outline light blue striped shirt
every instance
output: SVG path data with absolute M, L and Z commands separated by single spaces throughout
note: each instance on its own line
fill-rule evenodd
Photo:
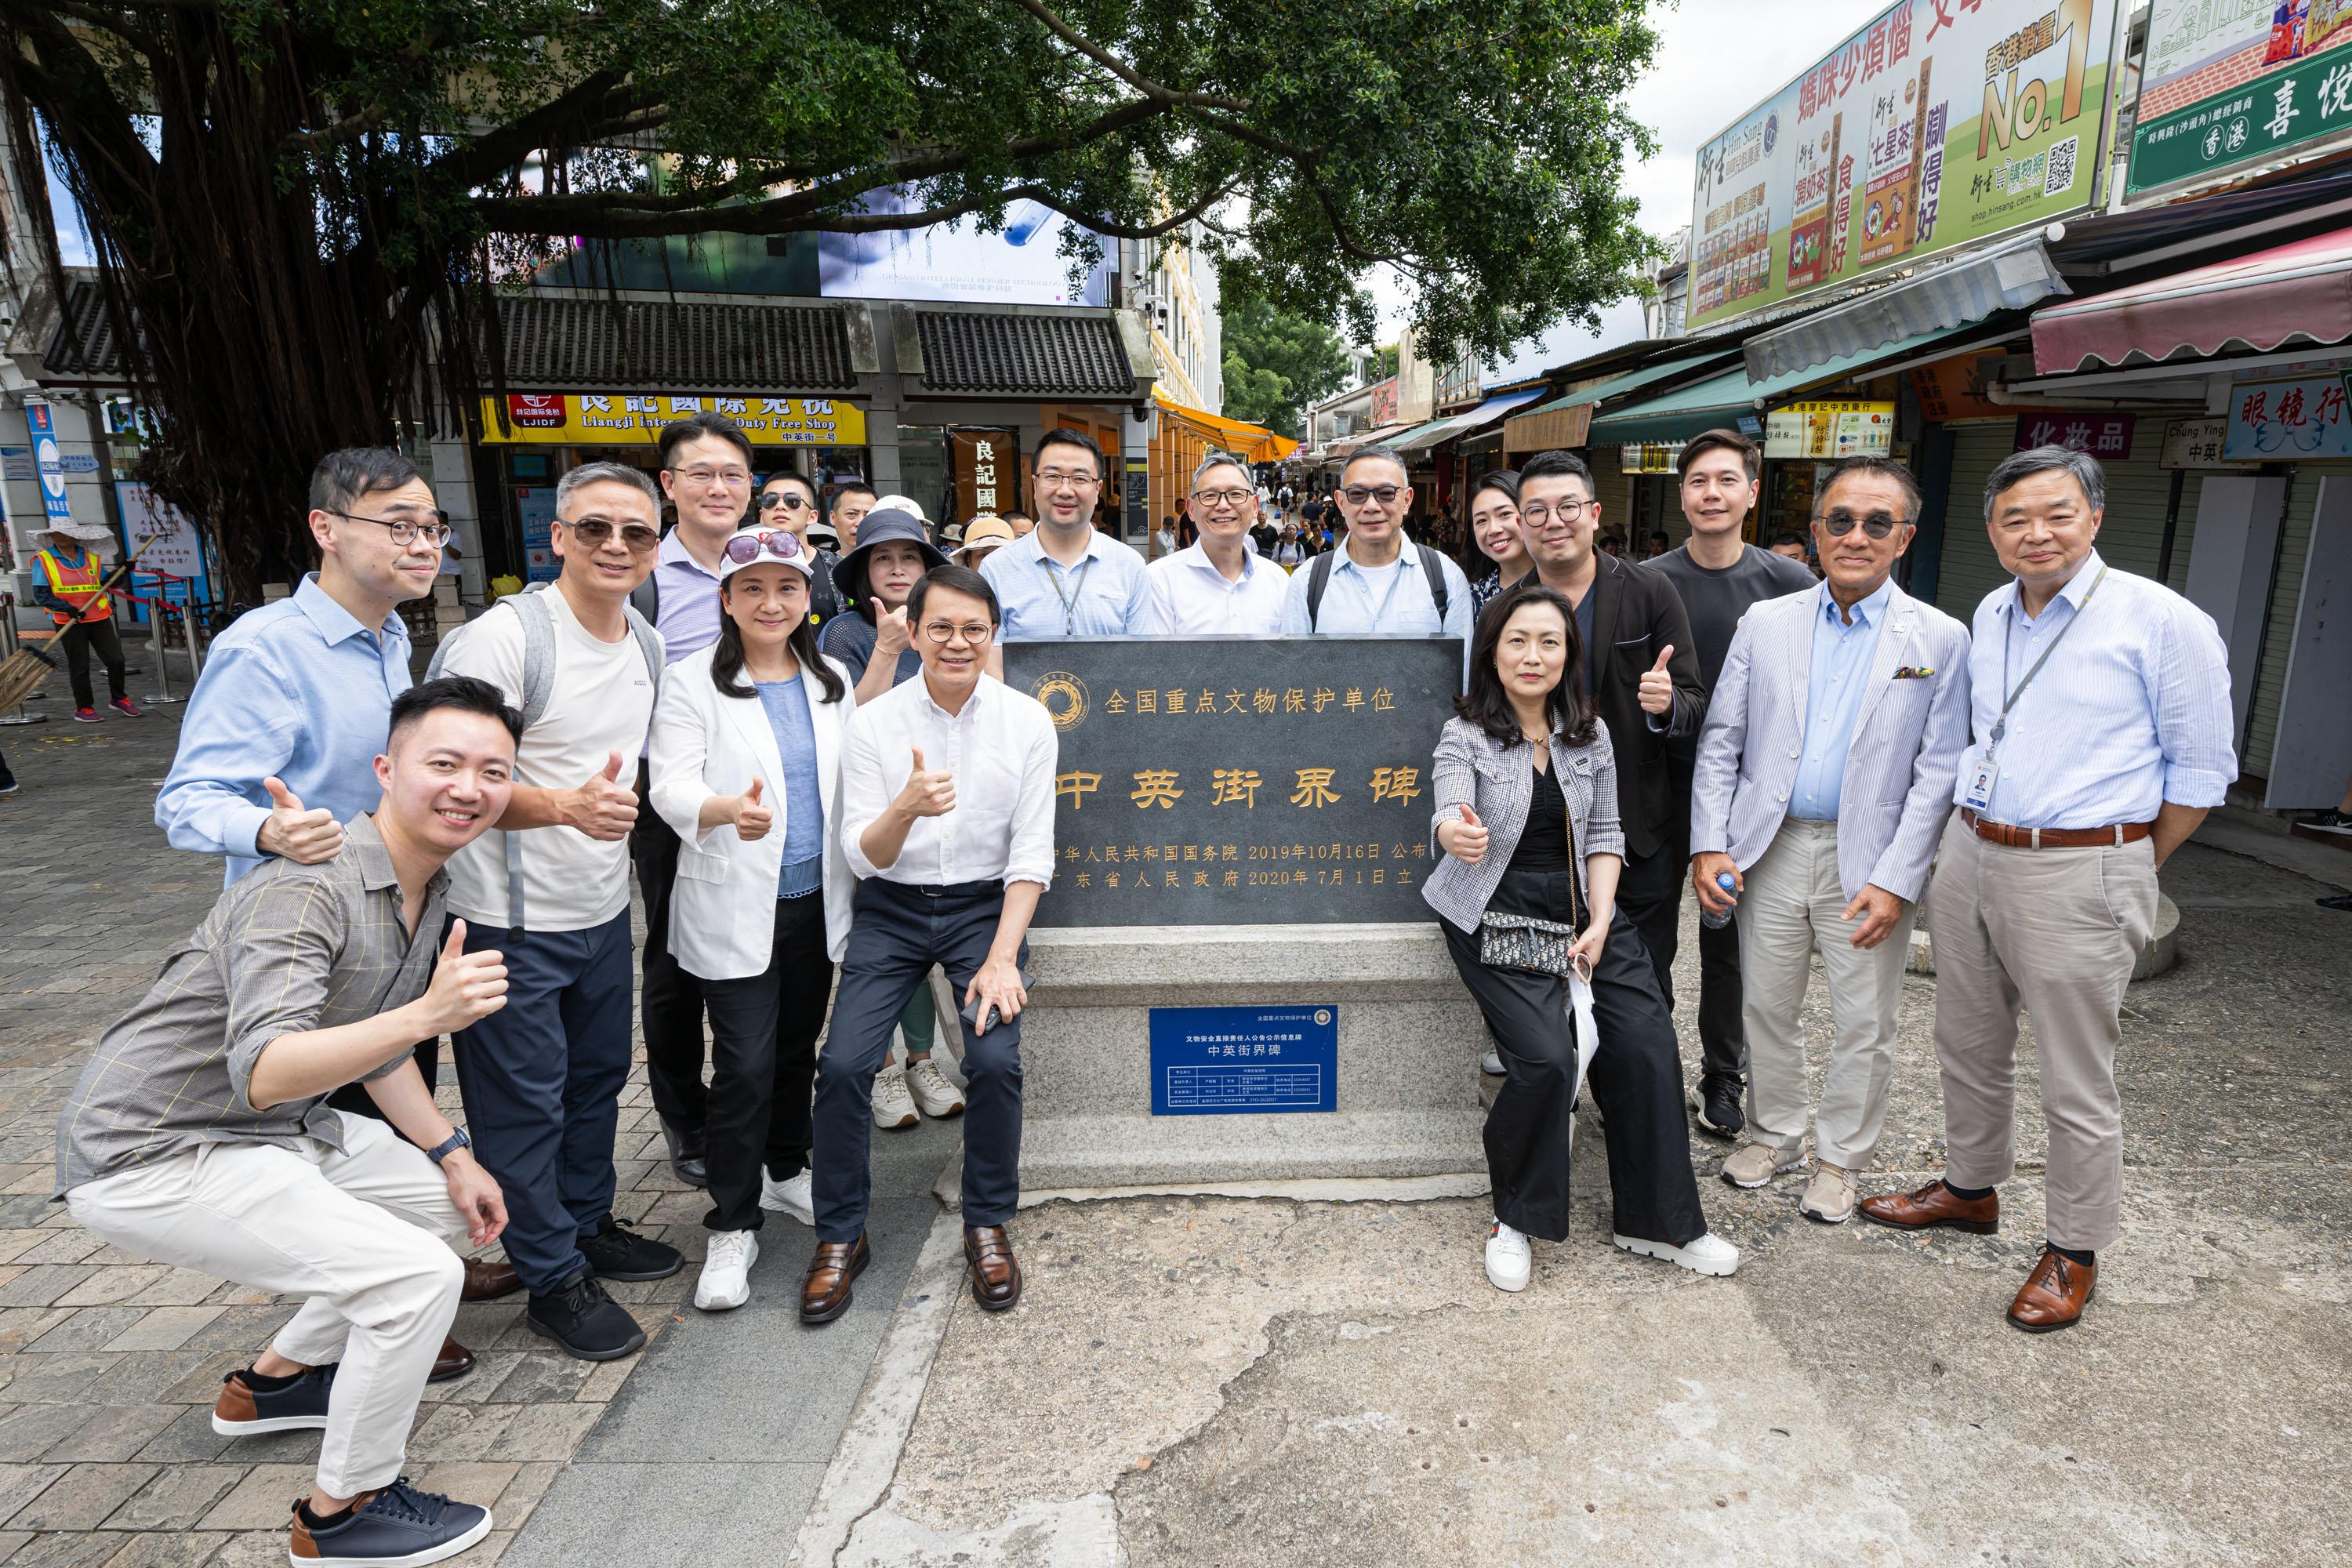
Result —
M 1087 557 L 1076 567 L 1066 567 L 1044 552 L 1043 526 L 990 554 L 980 570 L 999 598 L 1003 642 L 1130 635 L 1139 629 L 1146 611 L 1147 585 L 1145 564 L 1138 552 L 1090 528 Z
M 2012 708 L 1994 757 L 1998 773 L 1985 818 L 2019 826 L 2080 829 L 2153 821 L 2162 803 L 2208 808 L 2221 805 L 2237 773 L 2227 651 L 2211 618 L 2182 596 L 2148 579 L 2109 568 L 2086 610 L 2082 608 L 2105 564 L 2095 550 L 2038 618 L 2025 616 L 2014 581 L 1985 596 L 1974 615 L 1970 667 L 1973 743 L 1963 755 L 1953 799 L 1961 803 L 1982 759 L 2004 700 L 2063 629 L 2081 617 Z
M 1838 820 L 1843 772 L 1858 712 L 1892 590 L 1891 578 L 1853 606 L 1849 622 L 1824 582 L 1814 590 L 1820 604 L 1814 616 L 1802 754 L 1790 800 L 1789 816 L 1803 819 L 1830 822 Z

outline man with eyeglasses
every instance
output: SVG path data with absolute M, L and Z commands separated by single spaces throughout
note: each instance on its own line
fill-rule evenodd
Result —
M 1212 451 L 1197 466 L 1186 506 L 1199 536 L 1195 543 L 1152 563 L 1148 569 L 1145 609 L 1134 631 L 1150 636 L 1279 635 L 1289 580 L 1271 557 L 1249 549 L 1248 535 L 1257 514 L 1246 465 L 1232 454 Z
M 907 1000 L 938 963 L 971 1012 L 961 1024 L 966 1096 L 961 1209 L 971 1289 L 982 1310 L 1001 1312 L 1018 1302 L 1023 1279 L 1005 1229 L 1018 1205 L 1021 1121 L 1020 1014 L 1027 999 L 1023 972 L 1027 926 L 1053 874 L 1056 731 L 1043 704 L 989 676 L 984 668 L 1000 615 L 995 596 L 981 574 L 947 564 L 917 583 L 908 605 L 923 671 L 855 710 L 844 752 L 840 836 L 851 869 L 861 879 L 827 1037 L 818 1063 L 812 1161 L 817 1247 L 804 1279 L 800 1315 L 806 1323 L 832 1322 L 850 1308 L 853 1281 L 869 1262 L 871 1089 Z
M 1475 626 L 1472 588 L 1460 568 L 1433 549 L 1408 542 L 1402 528 L 1412 497 L 1404 463 L 1386 447 L 1365 447 L 1350 455 L 1342 469 L 1335 505 L 1348 526 L 1344 542 L 1288 578 L 1281 631 L 1287 636 L 1393 635 L 1455 637 L 1462 641 L 1465 671 Z
M 1094 517 L 1104 486 L 1104 460 L 1098 445 L 1082 431 L 1059 427 L 1045 432 L 1032 454 L 1033 495 L 1041 513 L 1035 531 L 995 552 L 980 569 L 1001 604 L 1003 642 L 1129 635 L 1143 614 L 1146 584 L 1144 562 L 1135 551 L 1095 529 Z M 1001 669 L 1001 658 L 992 650 L 992 669 Z
M 460 1084 L 475 1146 L 508 1198 L 507 1254 L 530 1292 L 528 1326 L 583 1360 L 613 1360 L 642 1346 L 645 1333 L 598 1281 L 666 1279 L 683 1266 L 677 1249 L 628 1231 L 612 1215 L 618 1101 L 631 1061 L 631 926 L 627 845 L 639 798 L 623 781 L 625 760 L 643 754 L 663 661 L 663 637 L 630 607 L 631 595 L 654 568 L 659 539 L 657 493 L 638 468 L 604 461 L 573 468 L 558 480 L 552 542 L 562 573 L 551 588 L 506 597 L 445 647 L 434 671 L 488 680 L 523 714 L 512 799 L 498 826 L 451 858 L 448 910 L 467 922 L 466 951 L 495 949 L 507 955 L 509 1005 L 457 1037 Z
M 1808 1220 L 1841 1225 L 1855 1212 L 1857 1175 L 1868 1166 L 1883 1127 L 1913 913 L 1951 806 L 1951 784 L 1969 727 L 1969 636 L 1955 619 L 1902 593 L 1891 574 L 1914 536 L 1921 494 L 1908 471 L 1888 458 L 1858 456 L 1841 462 L 1817 493 L 1814 531 L 1828 575 L 1816 590 L 1766 598 L 1747 607 L 1718 668 L 1696 755 L 1691 813 L 1692 882 L 1704 910 L 1719 915 L 1737 908 L 1744 1024 L 1750 1058 L 1745 1138 L 1720 1167 L 1724 1181 L 1751 1190 L 1802 1165 L 1809 1108 L 1814 1126 L 1815 1166 L 1798 1208 Z M 1827 983 L 1832 1033 L 1820 1100 L 1810 1100 L 1801 1014 L 1816 951 Z

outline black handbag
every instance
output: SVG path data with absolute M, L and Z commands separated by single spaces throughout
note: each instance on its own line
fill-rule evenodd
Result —
M 1480 921 L 1480 963 L 1490 968 L 1518 971 L 1565 979 L 1573 970 L 1570 949 L 1580 933 L 1574 925 L 1528 916 L 1509 914 L 1486 914 Z

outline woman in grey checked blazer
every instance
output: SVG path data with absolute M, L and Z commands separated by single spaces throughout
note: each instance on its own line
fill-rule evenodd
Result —
M 1730 1275 L 1738 1251 L 1707 1231 L 1690 1160 L 1673 1020 L 1636 929 L 1612 922 L 1624 842 L 1618 814 L 1613 752 L 1584 689 L 1572 606 L 1559 592 L 1532 584 L 1503 594 L 1483 615 L 1470 661 L 1470 688 L 1440 736 L 1433 761 L 1433 843 L 1442 857 L 1423 887 L 1454 960 L 1496 1043 L 1507 1075 L 1483 1130 L 1496 1216 L 1486 1247 L 1489 1280 L 1507 1291 L 1524 1289 L 1532 1265 L 1527 1238 L 1565 1239 L 1570 1208 L 1570 1143 L 1579 1049 L 1565 982 L 1550 974 L 1484 963 L 1480 924 L 1490 915 L 1528 916 L 1577 928 L 1570 956 L 1590 978 L 1598 1043 L 1587 1074 L 1605 1121 L 1616 1246 L 1707 1274 Z

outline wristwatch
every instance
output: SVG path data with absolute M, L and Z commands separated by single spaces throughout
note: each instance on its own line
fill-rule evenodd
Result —
M 462 1148 L 471 1147 L 471 1140 L 465 1129 L 461 1127 L 454 1130 L 450 1137 L 446 1141 L 426 1152 L 428 1156 L 438 1167 L 449 1154 Z

